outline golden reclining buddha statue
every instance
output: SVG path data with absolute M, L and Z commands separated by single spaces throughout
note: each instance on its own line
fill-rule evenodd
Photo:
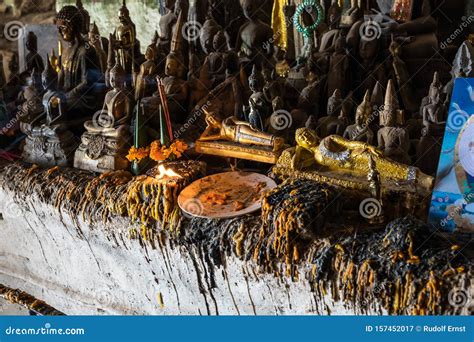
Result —
M 296 131 L 295 139 L 298 146 L 285 150 L 279 159 L 274 171 L 276 174 L 289 175 L 300 172 L 308 178 L 319 179 L 319 175 L 323 175 L 325 180 L 332 184 L 345 186 L 351 183 L 365 184 L 370 168 L 371 158 L 375 163 L 375 167 L 379 173 L 382 183 L 392 183 L 396 185 L 412 185 L 420 190 L 430 191 L 433 184 L 433 178 L 423 173 L 417 168 L 399 163 L 383 156 L 383 152 L 366 143 L 347 140 L 337 135 L 331 135 L 323 139 L 319 138 L 314 130 L 306 128 L 301 128 Z M 331 179 L 338 180 L 331 183 Z

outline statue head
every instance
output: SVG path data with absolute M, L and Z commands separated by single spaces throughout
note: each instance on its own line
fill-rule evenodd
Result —
M 165 0 L 164 3 L 164 7 L 169 10 L 173 10 L 176 2 L 176 0 Z
M 120 89 L 124 87 L 126 83 L 126 73 L 122 66 L 121 67 L 120 63 L 116 63 L 114 67 L 110 70 L 110 84 L 112 88 L 116 89 Z
M 327 24 L 328 24 L 330 28 L 337 28 L 339 25 L 341 17 L 342 11 L 337 1 L 333 1 L 327 12 Z
M 145 59 L 149 61 L 154 61 L 157 57 L 157 53 L 158 53 L 156 44 L 152 42 L 147 48 L 145 52 Z
M 391 127 L 395 127 L 397 124 L 399 107 L 393 83 L 394 82 L 390 79 L 388 82 L 385 97 L 384 105 L 383 109 L 380 113 L 380 126 Z
M 83 18 L 80 11 L 77 7 L 68 5 L 63 7 L 56 16 L 56 25 L 63 39 L 67 42 L 71 43 L 75 41 L 76 39 L 80 39 L 81 31 L 83 23 Z
M 333 94 L 328 100 L 327 107 L 327 115 L 332 116 L 337 115 L 338 111 L 341 107 L 343 102 L 340 91 L 336 89 Z
M 366 124 L 370 117 L 372 113 L 372 106 L 370 100 L 370 92 L 368 89 L 365 94 L 364 98 L 361 104 L 357 107 L 355 120 L 357 125 L 359 125 Z
M 131 19 L 130 18 L 130 14 L 128 8 L 127 8 L 125 0 L 123 0 L 121 8 L 119 10 L 118 14 L 119 20 L 122 25 L 126 25 L 130 23 Z
M 440 97 L 441 93 L 442 86 L 439 80 L 439 76 L 438 72 L 435 72 L 433 78 L 433 80 L 430 86 L 428 95 L 431 103 L 438 101 Z
M 222 127 L 222 122 L 215 112 L 202 108 L 205 114 L 205 120 L 207 124 L 207 126 L 212 128 L 219 129 Z
M 166 76 L 171 76 L 179 78 L 182 78 L 184 74 L 184 65 L 182 61 L 182 58 L 176 53 L 170 52 L 172 53 L 169 53 L 166 59 L 165 72 Z
M 46 59 L 46 64 L 45 68 L 42 73 L 42 85 L 45 90 L 50 90 L 54 91 L 57 89 L 58 75 L 55 69 L 51 64 L 49 57 L 48 55 Z
M 213 48 L 215 52 L 225 52 L 227 49 L 227 39 L 225 35 L 223 30 L 219 30 L 215 35 L 213 39 Z
M 263 87 L 263 78 L 262 74 L 258 71 L 256 65 L 254 64 L 253 66 L 252 73 L 248 79 L 249 87 L 252 92 L 255 92 L 262 91 Z
M 98 27 L 97 26 L 95 22 L 95 21 L 89 26 L 88 39 L 89 37 L 89 41 L 93 46 L 96 42 L 100 42 L 101 38 Z
M 210 18 L 207 18 L 203 25 L 201 30 L 200 31 L 200 36 L 199 38 L 201 47 L 205 54 L 208 54 L 213 51 L 214 37 L 221 28 L 214 19 Z
M 361 39 L 359 45 L 359 54 L 362 59 L 366 61 L 370 61 L 374 59 L 375 59 L 376 56 L 378 51 L 379 43 L 379 38 L 374 38 L 376 39 Z
M 240 0 L 240 1 L 244 16 L 248 19 L 253 19 L 257 17 L 257 12 L 259 8 L 260 4 L 258 6 L 255 0 Z
M 317 146 L 320 142 L 320 140 L 315 131 L 311 129 L 307 128 L 300 128 L 296 130 L 295 137 L 296 143 L 300 146 L 307 149 L 311 149 Z
M 25 44 L 28 51 L 35 52 L 37 51 L 37 37 L 35 33 L 31 31 L 27 33 Z

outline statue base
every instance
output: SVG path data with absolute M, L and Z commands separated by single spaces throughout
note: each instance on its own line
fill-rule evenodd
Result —
M 225 141 L 201 141 L 197 140 L 195 147 L 195 151 L 199 153 L 223 157 L 243 159 L 248 160 L 272 164 L 276 164 L 283 150 L 274 151 L 269 147 L 265 147 L 253 145 L 243 145 L 238 143 Z
M 105 134 L 85 132 L 81 138 L 81 144 L 74 154 L 74 167 L 83 170 L 102 173 L 119 170 L 124 170 L 130 168 L 130 163 L 125 157 L 132 142 L 131 135 L 118 137 L 108 136 Z
M 25 162 L 36 164 L 42 167 L 66 166 L 70 165 L 77 142 L 72 132 L 66 130 L 64 131 L 55 133 L 51 135 L 36 133 L 29 134 L 26 139 L 22 157 Z

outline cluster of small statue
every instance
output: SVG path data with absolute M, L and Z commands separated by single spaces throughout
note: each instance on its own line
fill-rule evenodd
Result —
M 65 6 L 58 13 L 56 19 L 62 48 L 59 57 L 53 53 L 43 62 L 36 52 L 36 37 L 32 32 L 27 38 L 26 67 L 30 75 L 21 91 L 22 100 L 17 112 L 21 129 L 26 136 L 23 152 L 23 160 L 47 166 L 74 164 L 78 168 L 100 172 L 129 168 L 125 155 L 130 145 L 160 139 L 162 120 L 160 115 L 163 99 L 158 90 L 158 83 L 163 84 L 174 132 L 183 132 L 178 128 L 190 126 L 201 135 L 197 142 L 224 141 L 233 148 L 240 146 L 257 146 L 279 156 L 287 145 L 297 145 L 288 167 L 300 170 L 308 165 L 299 150 L 312 153 L 312 162 L 336 170 L 366 176 L 376 170 L 377 177 L 409 181 L 416 180 L 425 187 L 430 187 L 430 175 L 435 172 L 447 111 L 450 83 L 443 88 L 440 75 L 435 71 L 426 97 L 418 104 L 409 70 L 403 58 L 405 50 L 417 49 L 419 54 L 432 49 L 433 40 L 425 37 L 436 34 L 436 22 L 430 15 L 429 1 L 424 0 L 416 18 L 407 17 L 402 2 L 395 0 L 397 12 L 405 14 L 396 20 L 379 12 L 377 26 L 380 30 L 374 38 L 363 35 L 368 16 L 377 6 L 374 1 L 359 2 L 321 1 L 325 19 L 313 31 L 305 30 L 302 52 L 295 51 L 296 31 L 293 23 L 299 21 L 306 28 L 321 15 L 316 8 L 305 8 L 300 18 L 294 18 L 296 6 L 292 1 L 243 0 L 221 1 L 164 0 L 165 13 L 159 19 L 158 30 L 143 56 L 135 27 L 124 0 L 118 15 L 118 25 L 108 39 L 102 36 L 79 0 L 75 6 Z M 282 5 L 279 23 L 284 26 L 284 35 L 276 31 L 271 15 L 272 4 L 277 8 L 277 3 Z M 185 28 L 189 23 L 197 23 L 200 29 L 198 37 L 186 37 Z

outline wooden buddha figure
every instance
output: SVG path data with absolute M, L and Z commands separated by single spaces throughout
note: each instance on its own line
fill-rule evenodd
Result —
M 131 87 L 134 83 L 135 78 L 139 68 L 139 66 L 142 61 L 142 56 L 140 52 L 140 44 L 137 38 L 136 33 L 135 25 L 130 17 L 129 11 L 124 0 L 118 14 L 120 24 L 115 31 L 114 48 L 117 52 L 116 58 L 123 67 L 127 75 L 127 86 Z
M 330 58 L 328 75 L 327 88 L 329 97 L 335 90 L 339 90 L 344 97 L 346 94 L 346 90 L 347 84 L 350 79 L 347 75 L 349 74 L 349 58 L 346 51 L 345 44 L 345 40 L 342 35 L 338 37 L 335 43 L 335 49 Z
M 101 36 L 97 26 L 95 22 L 93 22 L 90 26 L 88 34 L 88 39 L 89 43 L 95 50 L 100 63 L 100 68 L 102 73 L 105 73 L 107 69 L 107 57 L 108 57 L 103 46 L 103 40 Z
M 385 101 L 383 110 L 380 113 L 380 125 L 381 127 L 378 132 L 378 148 L 383 151 L 384 156 L 405 164 L 410 164 L 410 158 L 408 152 L 410 143 L 408 133 L 405 128 L 399 126 L 399 119 L 401 115 L 397 100 L 394 86 L 392 80 L 389 80 L 386 91 Z
M 437 169 L 439 156 L 441 152 L 442 141 L 444 133 L 447 109 L 444 104 L 444 100 L 442 96 L 442 84 L 440 83 L 438 74 L 436 71 L 427 98 L 424 99 L 420 112 L 422 119 L 423 127 L 421 131 L 421 137 L 418 143 L 416 151 L 417 155 L 417 166 L 426 173 L 434 175 Z
M 28 52 L 25 57 L 25 72 L 31 73 L 34 68 L 39 74 L 44 70 L 44 66 L 43 61 L 41 57 L 37 51 L 37 37 L 34 32 L 31 31 L 27 33 L 25 45 Z
M 318 121 L 318 130 L 321 137 L 325 137 L 332 134 L 336 134 L 338 127 L 341 123 L 338 116 L 342 107 L 343 100 L 342 102 L 341 92 L 337 88 L 329 99 L 327 106 L 327 116 L 322 117 Z
M 119 63 L 110 71 L 110 81 L 112 88 L 105 96 L 104 107 L 102 110 L 94 115 L 93 120 L 87 121 L 84 125 L 86 131 L 81 138 L 81 143 L 74 156 L 74 166 L 81 169 L 98 172 L 103 172 L 129 168 L 129 164 L 125 157 L 132 142 L 130 124 L 133 108 L 133 100 L 126 86 L 126 73 Z
M 145 57 L 146 61 L 141 64 L 139 74 L 138 74 L 135 86 L 135 101 L 138 101 L 143 98 L 151 96 L 156 88 L 156 82 L 155 78 L 159 71 L 157 63 L 158 51 L 157 42 L 158 38 L 156 35 L 151 43 L 147 48 L 145 53 Z
M 173 27 L 176 25 L 177 17 L 174 11 L 176 0 L 165 0 L 164 5 L 166 13 L 160 17 L 158 24 L 159 30 L 159 43 L 162 47 L 165 54 L 169 53 L 170 49 L 171 41 L 173 33 Z
M 345 130 L 343 134 L 343 138 L 353 141 L 358 141 L 367 143 L 372 145 L 374 141 L 374 134 L 369 125 L 368 121 L 372 114 L 372 105 L 369 98 L 370 94 L 368 90 L 363 101 L 358 107 L 356 111 L 355 124 L 348 126 Z
M 269 25 L 261 21 L 259 18 L 258 10 L 260 5 L 256 0 L 241 0 L 241 5 L 246 21 L 241 27 L 237 39 L 235 48 L 239 53 L 239 55 L 244 62 L 250 62 L 257 65 L 261 70 L 264 66 L 273 64 L 268 62 L 272 60 L 273 54 L 273 30 Z
M 392 41 L 389 48 L 392 58 L 392 66 L 393 74 L 395 78 L 403 104 L 403 107 L 413 113 L 417 108 L 416 103 L 414 97 L 414 92 L 411 83 L 411 77 L 409 72 L 405 63 L 401 58 L 401 45 L 395 40 L 392 34 Z

